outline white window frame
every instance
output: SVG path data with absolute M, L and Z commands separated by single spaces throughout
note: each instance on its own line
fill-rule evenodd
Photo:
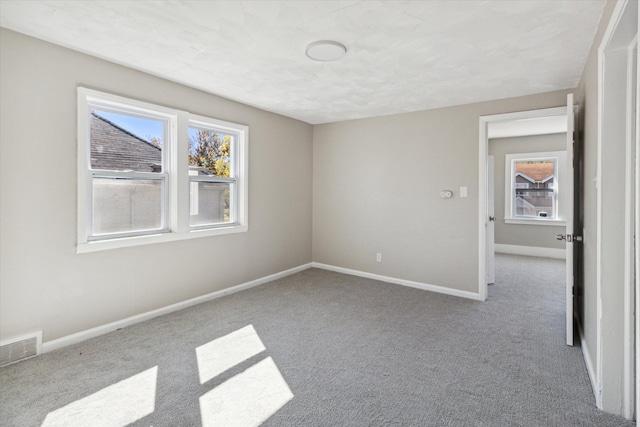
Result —
M 78 86 L 78 151 L 77 155 L 78 173 L 78 232 L 77 253 L 81 253 L 187 239 L 244 232 L 248 231 L 248 146 L 249 130 L 248 126 L 192 114 L 186 111 L 166 107 L 114 95 Z M 164 180 L 163 205 L 163 223 L 161 229 L 95 236 L 91 234 L 92 202 L 92 181 L 95 176 L 126 176 L 147 178 L 152 173 L 107 172 L 90 170 L 90 111 L 94 107 L 127 114 L 166 120 L 167 124 L 163 150 L 163 173 L 155 173 L 151 178 Z M 232 154 L 235 169 L 234 188 L 232 195 L 234 222 L 190 228 L 190 182 L 188 164 L 189 142 L 188 129 L 191 122 L 213 127 L 237 135 Z
M 239 183 L 239 174 L 238 149 L 239 145 L 238 140 L 242 137 L 238 131 L 237 127 L 231 127 L 227 123 L 217 120 L 201 116 L 194 115 L 190 115 L 189 127 L 232 135 L 234 139 L 231 144 L 230 151 L 231 164 L 230 165 L 230 177 L 226 178 L 214 176 L 202 176 L 189 174 L 191 198 L 190 204 L 196 202 L 199 197 L 197 191 L 197 185 L 199 182 L 220 183 L 226 183 L 231 184 L 231 187 L 236 188 Z M 230 195 L 230 223 L 223 223 L 212 225 L 190 225 L 191 230 L 199 230 L 207 228 L 225 226 L 238 224 L 238 201 L 236 195 L 236 191 L 232 191 Z M 192 206 L 189 212 L 197 214 L 198 209 Z
M 566 188 L 566 151 L 555 151 L 553 152 L 519 153 L 509 154 L 505 155 L 505 223 L 510 224 L 545 225 L 565 225 L 565 220 L 566 216 L 565 211 L 566 208 L 565 195 L 562 188 Z M 515 190 L 516 186 L 515 163 L 519 161 L 531 161 L 529 160 L 538 161 L 551 160 L 555 161 L 555 186 L 554 190 L 555 206 L 555 218 L 541 217 L 523 217 L 514 215 L 515 209 Z

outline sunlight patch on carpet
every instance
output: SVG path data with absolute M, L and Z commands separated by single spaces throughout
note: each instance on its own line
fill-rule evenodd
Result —
M 271 357 L 268 357 L 216 387 L 200 397 L 200 407 L 203 427 L 223 426 L 228 427 L 243 427 L 258 426 L 275 413 L 294 397 L 289 387 Z
M 229 334 L 196 348 L 196 352 L 200 382 L 203 384 L 219 375 L 227 370 L 265 350 L 265 347 L 251 324 Z
M 156 366 L 119 382 L 49 413 L 42 424 L 43 427 L 90 427 L 124 426 L 134 422 L 154 412 L 155 408 L 155 402 L 157 375 L 157 366 Z

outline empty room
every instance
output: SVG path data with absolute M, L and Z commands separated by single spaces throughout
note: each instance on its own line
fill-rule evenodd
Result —
M 0 0 L 0 425 L 5 426 L 635 426 L 640 405 L 640 290 L 638 229 L 640 225 L 638 114 L 638 0 L 182 1 Z

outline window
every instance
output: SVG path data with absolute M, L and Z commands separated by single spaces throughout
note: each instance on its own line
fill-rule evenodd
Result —
M 510 223 L 547 224 L 552 223 L 557 225 L 563 222 L 564 218 L 563 214 L 564 208 L 562 201 L 561 180 L 566 160 L 566 152 L 557 152 L 514 154 L 506 155 L 505 170 L 505 222 Z
M 192 120 L 189 126 L 189 154 L 188 161 L 190 185 L 190 227 L 195 228 L 203 228 L 218 224 L 235 223 L 236 213 L 235 204 L 232 198 L 238 183 L 237 166 L 237 142 L 240 136 L 233 129 L 225 128 L 208 122 L 204 119 L 200 121 Z
M 247 151 L 248 127 L 78 87 L 78 253 L 103 249 L 247 231 Z

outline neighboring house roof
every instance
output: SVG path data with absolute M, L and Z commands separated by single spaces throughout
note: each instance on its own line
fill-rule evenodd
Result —
M 519 173 L 524 177 L 533 182 L 542 182 L 546 181 L 554 175 L 554 164 L 549 162 L 539 163 L 529 163 L 517 162 L 515 171 L 517 175 Z
M 91 122 L 91 164 L 93 169 L 118 170 L 128 170 L 140 172 L 149 172 L 158 171 L 162 161 L 162 153 L 160 148 L 122 128 L 92 111 Z
M 519 173 L 516 173 L 516 178 L 521 178 L 525 181 L 527 181 L 532 184 L 543 183 L 545 183 L 551 180 L 553 180 L 554 176 L 553 174 L 539 181 L 521 172 L 517 172 Z M 519 183 L 524 181 L 518 180 L 518 184 Z

